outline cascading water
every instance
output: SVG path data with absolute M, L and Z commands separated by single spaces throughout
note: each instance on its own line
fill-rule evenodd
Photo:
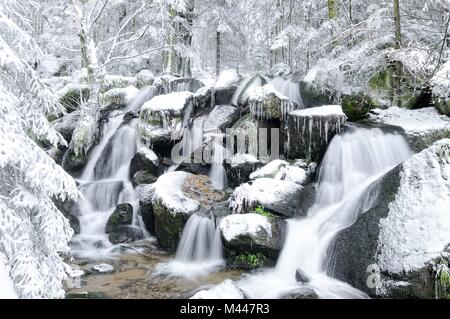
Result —
M 184 228 L 177 250 L 175 259 L 169 262 L 158 265 L 156 274 L 165 274 L 171 276 L 190 278 L 195 278 L 206 274 L 216 269 L 224 264 L 222 253 L 222 245 L 219 228 L 216 225 L 216 221 L 213 215 L 209 216 L 201 213 L 192 215 Z
M 103 135 L 99 144 L 94 148 L 82 175 L 78 181 L 80 185 L 79 189 L 85 197 L 80 206 L 81 210 L 80 223 L 80 234 L 73 237 L 72 244 L 72 250 L 76 256 L 97 258 L 101 255 L 109 255 L 113 246 L 109 241 L 105 230 L 107 222 L 117 205 L 121 203 L 130 203 L 133 207 L 133 223 L 130 227 L 141 227 L 142 223 L 137 215 L 138 203 L 132 184 L 129 178 L 129 170 L 131 161 L 136 152 L 137 145 L 136 136 L 136 130 L 137 120 L 125 121 L 126 113 L 138 110 L 144 102 L 152 98 L 157 92 L 156 87 L 148 87 L 143 89 L 125 109 L 113 111 L 103 129 Z
M 275 89 L 285 96 L 292 102 L 298 103 L 297 104 L 299 109 L 303 109 L 304 107 L 300 90 L 300 87 L 299 83 L 296 83 L 290 80 L 285 79 L 281 77 L 276 77 L 269 83 L 273 85 Z
M 359 214 L 366 211 L 370 208 L 376 192 L 369 191 L 377 180 L 393 168 L 405 160 L 410 156 L 409 148 L 404 138 L 396 134 L 385 134 L 379 128 L 372 129 L 349 126 L 347 132 L 334 138 L 330 144 L 322 164 L 319 175 L 318 191 L 314 205 L 310 209 L 306 218 L 288 220 L 288 230 L 284 246 L 275 269 L 242 280 L 239 284 L 252 298 L 277 298 L 291 290 L 299 287 L 295 279 L 295 273 L 299 268 L 310 275 L 312 279 L 308 285 L 322 298 L 364 298 L 365 294 L 347 284 L 326 276 L 326 261 L 328 248 L 339 231 L 352 225 L 356 220 Z

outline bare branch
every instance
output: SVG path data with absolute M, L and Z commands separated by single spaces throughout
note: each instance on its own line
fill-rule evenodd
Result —
M 111 58 L 101 65 L 96 67 L 92 67 L 95 69 L 99 69 L 104 67 L 110 63 L 117 60 L 132 59 L 148 53 L 154 52 L 169 48 L 172 46 L 161 46 L 157 48 L 151 49 L 146 50 L 136 54 L 124 56 L 119 56 L 113 57 Z
M 91 26 L 95 24 L 96 24 L 96 23 L 100 18 L 103 13 L 105 8 L 109 1 L 110 0 L 105 0 L 105 1 L 99 13 L 93 20 L 91 24 Z

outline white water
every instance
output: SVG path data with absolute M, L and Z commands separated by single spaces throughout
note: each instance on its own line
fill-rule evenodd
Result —
M 222 253 L 222 245 L 219 228 L 217 227 L 213 216 L 206 216 L 194 214 L 189 219 L 184 228 L 177 250 L 175 259 L 169 262 L 158 265 L 156 274 L 163 274 L 178 277 L 183 277 L 189 279 L 194 279 L 207 274 L 216 269 L 224 264 Z
M 276 77 L 269 83 L 276 87 L 274 88 L 285 96 L 292 102 L 298 103 L 297 104 L 299 109 L 303 109 L 304 107 L 301 94 L 300 89 L 299 83 L 296 83 L 290 80 L 285 79 L 281 77 Z
M 81 232 L 72 239 L 72 250 L 75 255 L 86 258 L 94 258 L 110 256 L 115 246 L 109 242 L 105 229 L 107 222 L 117 205 L 121 203 L 130 203 L 133 207 L 133 226 L 141 228 L 142 222 L 137 215 L 138 203 L 129 175 L 130 163 L 136 152 L 137 145 L 136 136 L 137 119 L 124 123 L 125 114 L 130 111 L 135 111 L 156 94 L 156 88 L 149 87 L 143 89 L 132 102 L 123 109 L 115 111 L 110 115 L 109 120 L 104 126 L 101 141 L 93 150 L 91 155 L 80 179 L 80 190 L 85 197 L 80 206 L 82 215 L 79 217 Z
M 293 219 L 288 222 L 288 230 L 285 243 L 277 264 L 274 269 L 242 280 L 238 285 L 254 298 L 276 298 L 299 286 L 295 279 L 295 271 L 300 268 L 311 276 L 312 280 L 308 285 L 316 291 L 321 298 L 365 298 L 365 294 L 347 284 L 326 276 L 326 260 L 328 248 L 339 231 L 353 224 L 356 220 L 358 215 L 370 208 L 373 200 L 368 194 L 369 187 L 387 172 L 405 160 L 411 155 L 407 144 L 402 136 L 394 134 L 385 134 L 379 129 L 372 129 L 351 127 L 350 131 L 334 138 L 324 158 L 319 175 L 318 193 L 314 204 L 305 218 Z
M 223 144 L 223 136 L 219 136 L 213 140 L 213 154 L 210 172 L 209 173 L 209 177 L 214 188 L 221 190 L 227 187 L 227 175 L 223 163 L 226 158 L 227 151 Z

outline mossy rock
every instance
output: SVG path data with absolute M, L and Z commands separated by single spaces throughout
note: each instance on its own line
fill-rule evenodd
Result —
M 119 204 L 115 209 L 113 213 L 108 220 L 106 227 L 106 233 L 109 233 L 116 228 L 126 225 L 131 225 L 132 223 L 133 211 L 133 207 L 132 205 L 128 203 L 123 203 L 125 204 Z
M 356 121 L 367 118 L 370 110 L 379 106 L 374 101 L 372 98 L 364 94 L 359 94 L 355 95 L 349 95 L 343 96 L 341 102 L 343 111 L 348 118 L 349 121 Z
M 255 253 L 245 252 L 237 255 L 228 260 L 228 265 L 230 268 L 250 270 L 266 267 L 273 266 L 274 262 L 261 253 Z
M 441 114 L 445 115 L 450 116 L 450 99 L 446 98 L 435 98 L 433 102 L 435 107 Z
M 183 229 L 189 218 L 190 214 L 179 213 L 173 212 L 162 204 L 159 200 L 153 203 L 153 210 L 155 218 L 155 234 L 159 244 L 163 248 L 171 251 L 175 251 L 182 234 Z
M 401 87 L 395 93 L 395 79 L 396 65 L 391 63 L 373 75 L 368 83 L 369 91 L 369 95 L 372 99 L 373 103 L 378 106 L 388 107 L 392 105 L 409 109 L 415 109 L 428 106 L 431 102 L 431 93 L 429 89 L 420 87 L 415 82 L 414 76 L 403 67 L 401 73 Z

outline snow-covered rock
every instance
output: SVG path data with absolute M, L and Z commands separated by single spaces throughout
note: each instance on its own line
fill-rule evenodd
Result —
M 153 151 L 146 147 L 141 147 L 136 153 L 131 161 L 130 166 L 130 178 L 133 180 L 140 179 L 140 183 L 133 183 L 136 185 L 141 183 L 144 176 L 147 180 L 151 180 L 153 182 L 162 174 L 162 170 L 159 167 L 159 160 L 157 156 Z M 139 177 L 135 175 L 139 173 Z
M 216 83 L 215 84 L 215 88 L 225 88 L 238 85 L 241 79 L 241 77 L 236 71 L 232 70 L 225 70 L 223 71 L 222 71 Z
M 147 102 L 142 106 L 138 128 L 139 135 L 144 142 L 149 145 L 160 144 L 166 144 L 171 141 L 181 139 L 183 130 L 186 127 L 187 121 L 193 109 L 193 93 L 185 92 L 175 92 L 170 94 L 157 96 Z
M 272 84 L 267 84 L 263 86 L 255 88 L 250 93 L 249 100 L 250 112 L 252 116 L 258 119 L 262 119 L 266 120 L 273 119 L 285 119 L 288 113 L 296 108 L 296 105 L 290 102 L 288 98 L 275 89 Z
M 259 178 L 275 178 L 282 168 L 289 166 L 289 163 L 283 160 L 274 160 L 269 163 L 263 167 L 254 172 L 250 175 L 250 179 L 253 180 Z
M 155 217 L 155 234 L 161 246 L 168 249 L 176 249 L 179 240 L 184 226 L 191 215 L 196 212 L 202 207 L 209 207 L 215 202 L 220 202 L 225 199 L 223 193 L 214 189 L 206 176 L 196 176 L 192 174 L 180 171 L 163 174 L 153 185 L 154 191 L 152 198 L 153 209 Z
M 146 69 L 142 70 L 136 75 L 136 81 L 137 88 L 141 89 L 142 88 L 146 86 L 152 85 L 154 81 L 154 75 L 150 70 Z
M 450 137 L 450 118 L 439 114 L 435 108 L 431 107 L 414 110 L 409 110 L 396 107 L 391 107 L 385 110 L 376 109 L 371 112 L 371 120 L 375 122 L 399 127 L 403 130 L 410 145 L 410 146 L 414 151 L 419 152 L 428 147 L 438 140 L 445 138 Z
M 259 178 L 255 180 L 237 187 L 234 191 L 230 199 L 230 208 L 236 213 L 249 213 L 254 211 L 256 207 L 261 206 L 270 211 L 283 216 L 291 217 L 300 215 L 304 213 L 301 208 L 303 196 L 301 186 L 289 180 L 279 180 L 271 178 Z
M 101 264 L 95 265 L 91 267 L 92 271 L 102 274 L 113 273 L 115 270 L 113 266 L 109 264 L 103 263 Z
M 241 299 L 245 299 L 244 293 L 237 287 L 232 280 L 228 279 L 218 285 L 211 288 L 207 290 L 203 290 L 196 293 L 191 299 L 231 299 L 236 300 Z
M 221 221 L 219 226 L 224 246 L 228 256 L 235 256 L 244 253 L 261 253 L 269 258 L 276 258 L 283 245 L 286 224 L 284 220 L 276 217 L 268 217 L 253 213 L 248 214 L 235 214 L 227 216 Z
M 435 270 L 432 263 L 440 258 L 441 254 L 450 248 L 450 215 L 447 208 L 450 201 L 450 139 L 444 139 L 435 143 L 430 147 L 415 155 L 383 177 L 372 189 L 377 195 L 370 210 L 360 215 L 356 223 L 338 234 L 334 247 L 333 269 L 335 277 L 348 282 L 352 285 L 374 296 L 409 298 L 434 298 L 435 290 Z M 371 269 L 378 269 L 381 274 L 380 283 L 374 290 L 367 286 L 367 270 L 369 265 L 374 265 Z
M 106 107 L 112 105 L 118 105 L 127 104 L 131 102 L 137 95 L 139 91 L 136 87 L 132 86 L 128 86 L 130 87 L 122 88 L 115 88 L 108 91 L 104 94 L 102 96 L 102 103 L 104 107 Z
M 287 155 L 291 158 L 302 158 L 311 161 L 318 161 L 325 152 L 328 144 L 334 136 L 339 133 L 346 121 L 346 117 L 342 110 L 342 107 L 338 105 L 327 105 L 324 106 L 300 110 L 291 111 L 288 115 L 287 122 L 287 134 L 284 135 Z
M 227 128 L 229 128 L 238 120 L 239 116 L 239 109 L 236 107 L 228 105 L 217 105 L 210 113 L 206 119 L 204 123 L 203 130 L 205 133 L 223 131 Z
M 168 84 L 168 89 L 167 93 L 178 92 L 183 92 L 185 91 L 193 93 L 197 92 L 200 88 L 204 87 L 204 84 L 198 80 L 194 78 L 176 78 L 171 80 Z
M 195 109 L 201 111 L 206 108 L 209 108 L 211 105 L 212 93 L 212 89 L 209 87 L 205 86 L 200 88 L 194 93 Z
M 105 75 L 105 76 L 101 84 L 101 92 L 106 92 L 115 88 L 125 88 L 130 86 L 137 87 L 137 79 L 133 77 L 128 77 L 116 75 Z
M 240 83 L 231 100 L 231 104 L 237 106 L 246 106 L 250 97 L 255 89 L 263 86 L 267 83 L 266 79 L 259 75 L 254 75 L 256 76 L 246 78 Z
M 89 98 L 90 94 L 90 89 L 88 85 L 82 84 L 69 83 L 61 89 L 55 93 L 56 97 L 59 101 L 65 108 L 69 112 L 76 110 L 81 104 L 87 102 Z
M 80 111 L 77 110 L 62 117 L 52 122 L 52 126 L 54 127 L 56 131 L 60 133 L 68 143 L 72 140 L 72 135 L 77 125 L 78 121 L 80 117 Z
M 231 186 L 236 187 L 243 183 L 247 182 L 250 178 L 250 174 L 257 170 L 258 167 L 261 166 L 261 162 L 254 156 L 250 154 L 246 154 L 238 153 L 228 158 L 225 164 L 225 168 L 227 173 L 228 180 L 228 184 Z
M 447 61 L 442 67 L 432 78 L 430 81 L 432 88 L 432 93 L 436 108 L 442 113 L 450 117 L 450 61 Z

